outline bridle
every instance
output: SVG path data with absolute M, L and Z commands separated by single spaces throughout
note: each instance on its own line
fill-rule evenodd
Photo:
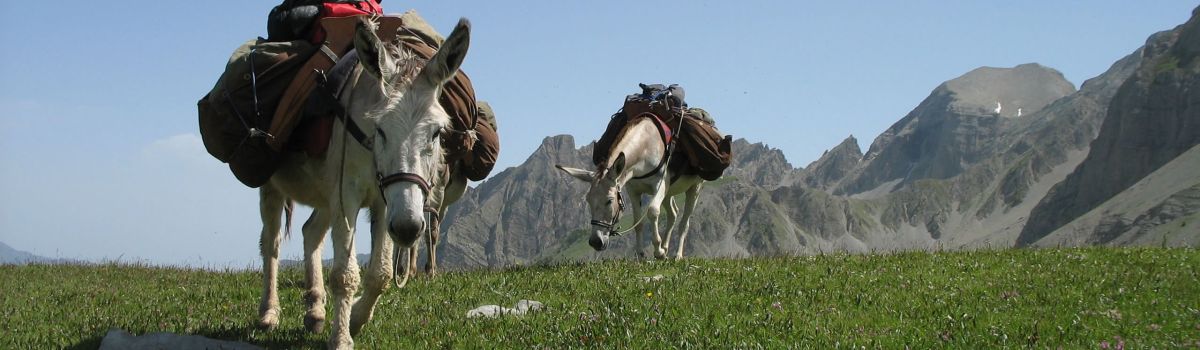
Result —
M 609 222 L 594 219 L 589 222 L 592 226 L 607 230 L 611 236 L 619 236 L 623 233 L 616 229 L 621 214 L 625 207 L 622 192 L 618 191 L 617 194 L 618 209 Z
M 422 190 L 424 196 L 428 197 L 431 190 L 431 186 L 424 178 L 417 174 L 406 172 L 399 172 L 389 175 L 384 175 L 381 173 L 377 173 L 378 183 L 381 192 L 383 192 L 386 187 L 400 182 L 407 182 L 415 184 Z M 386 201 L 386 197 L 384 197 L 385 203 Z

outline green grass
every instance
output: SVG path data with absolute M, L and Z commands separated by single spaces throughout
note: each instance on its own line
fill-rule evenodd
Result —
M 573 347 L 668 348 L 861 348 L 1058 348 L 1093 348 L 1121 342 L 1128 348 L 1200 347 L 1200 251 L 1193 249 L 1121 248 L 1086 248 L 860 255 L 832 255 L 724 260 L 691 259 L 681 262 L 637 262 L 621 261 L 512 268 L 499 271 L 450 272 L 433 279 L 419 278 L 401 290 L 392 289 L 382 298 L 375 318 L 355 340 L 361 348 L 569 348 Z M 95 348 L 108 329 L 115 326 L 137 334 L 166 331 L 245 341 L 273 348 L 323 347 L 326 334 L 312 335 L 302 332 L 301 272 L 289 269 L 281 280 L 282 325 L 273 332 L 254 329 L 260 283 L 257 272 L 219 272 L 109 265 L 91 266 L 0 266 L 0 313 L 0 348 Z M 466 311 L 484 304 L 511 305 L 521 298 L 545 302 L 547 310 L 523 317 L 488 320 L 465 319 Z M 665 275 L 660 282 L 643 282 L 641 276 Z

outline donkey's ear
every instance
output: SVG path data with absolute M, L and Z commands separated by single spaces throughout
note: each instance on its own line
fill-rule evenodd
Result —
M 439 49 L 422 70 L 415 83 L 426 84 L 423 88 L 436 88 L 453 78 L 463 63 L 469 47 L 471 27 L 470 22 L 465 18 L 461 18 L 453 31 L 445 40 Z
M 582 169 L 567 167 L 560 165 L 555 165 L 555 167 L 573 177 L 578 179 L 589 183 L 594 181 L 595 176 L 594 172 Z
M 610 168 L 609 174 L 614 177 L 618 176 L 624 171 L 625 163 L 625 154 L 622 152 L 620 152 L 617 157 L 614 161 Z
M 366 72 L 378 79 L 383 80 L 383 68 L 386 64 L 387 54 L 381 41 L 375 33 L 375 26 L 363 19 L 356 26 L 354 38 L 354 46 L 361 64 Z

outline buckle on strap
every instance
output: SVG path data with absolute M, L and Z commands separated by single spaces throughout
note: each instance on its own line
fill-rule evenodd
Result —
M 339 56 L 327 45 L 320 45 L 319 51 L 326 55 L 331 61 L 336 64 L 339 60 Z

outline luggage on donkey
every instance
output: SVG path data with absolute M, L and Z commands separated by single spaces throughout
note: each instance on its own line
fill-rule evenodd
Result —
M 487 177 L 496 164 L 499 151 L 499 137 L 497 133 L 497 125 L 495 115 L 490 105 L 484 101 L 477 101 L 477 114 L 480 119 L 475 128 L 477 140 L 474 144 L 469 155 L 462 157 L 464 174 L 469 180 L 480 181 Z
M 707 111 L 699 108 L 689 108 L 681 119 L 680 130 L 676 131 L 678 145 L 675 156 L 683 155 L 687 162 L 681 165 L 675 165 L 676 170 L 682 168 L 683 174 L 694 174 L 709 182 L 720 178 L 726 168 L 732 163 L 732 135 L 723 135 L 715 128 L 715 122 Z
M 382 1 L 370 0 L 284 0 L 281 4 L 276 6 L 269 12 L 267 25 L 268 33 L 267 41 L 289 41 L 306 39 L 315 44 L 322 42 L 326 33 L 317 24 L 318 19 L 328 17 L 342 17 L 360 15 L 383 15 L 383 10 L 381 6 Z
M 597 142 L 593 152 L 593 163 L 598 166 L 607 160 L 615 139 L 628 122 L 643 115 L 648 114 L 660 119 L 670 128 L 677 146 L 674 150 L 670 167 L 676 174 L 697 175 L 706 180 L 714 180 L 720 177 L 723 172 L 731 163 L 732 153 L 731 148 L 732 136 L 723 135 L 716 129 L 714 120 L 708 112 L 699 108 L 690 108 L 686 102 L 683 88 L 675 84 L 668 86 L 660 84 L 639 84 L 643 93 L 626 96 L 622 109 L 613 115 L 605 131 Z
M 296 75 L 299 68 L 318 48 L 304 40 L 280 42 L 267 42 L 261 39 L 248 41 L 235 50 L 228 62 L 225 70 L 209 93 L 198 101 L 199 127 L 203 142 L 208 152 L 217 159 L 228 164 L 237 179 L 248 186 L 257 187 L 265 183 L 278 167 L 282 153 L 266 144 L 273 136 L 268 131 L 276 108 L 285 91 Z
M 336 31 L 315 45 L 307 37 L 288 41 L 252 40 L 235 50 L 214 88 L 197 103 L 199 114 L 200 134 L 209 153 L 229 166 L 236 178 L 250 188 L 263 186 L 280 164 L 284 152 L 288 151 L 288 141 L 300 119 L 307 100 L 318 84 L 318 77 L 331 68 L 352 46 L 354 28 L 360 19 L 353 17 L 325 17 L 325 14 L 341 14 L 319 10 L 315 25 L 323 35 Z M 329 2 L 329 5 L 348 6 L 350 1 L 300 1 L 284 0 L 283 6 L 299 4 L 303 2 Z M 398 24 L 389 26 L 394 31 Z

